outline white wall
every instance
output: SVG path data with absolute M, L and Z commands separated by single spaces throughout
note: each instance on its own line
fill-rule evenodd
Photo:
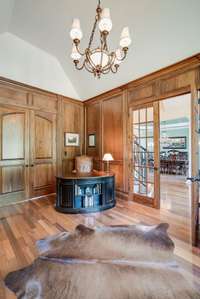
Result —
M 12 34 L 7 32 L 0 35 L 0 76 L 1 76 L 44 89 L 50 91 L 70 97 L 77 99 L 81 99 L 80 98 L 74 87 L 69 79 L 66 75 L 57 59 L 53 56 L 42 50 L 19 38 Z

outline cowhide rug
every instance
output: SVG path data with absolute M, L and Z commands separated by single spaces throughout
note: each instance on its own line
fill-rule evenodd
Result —
M 184 277 L 179 266 L 174 262 L 174 244 L 167 234 L 168 224 L 161 224 L 157 226 L 149 226 L 139 225 L 107 227 L 92 229 L 82 225 L 78 225 L 73 233 L 65 232 L 57 235 L 37 242 L 37 245 L 40 255 L 33 264 L 21 270 L 9 273 L 5 279 L 6 286 L 16 294 L 17 298 L 24 299 L 200 299 L 200 295 L 193 285 Z

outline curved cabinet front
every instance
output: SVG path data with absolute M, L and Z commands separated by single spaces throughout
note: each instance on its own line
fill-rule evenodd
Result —
M 116 202 L 115 201 L 115 179 L 114 175 L 110 175 L 106 174 L 108 175 L 104 175 L 81 177 L 75 175 L 72 177 L 57 177 L 57 190 L 56 203 L 55 207 L 57 211 L 65 213 L 84 213 L 97 212 L 114 207 Z

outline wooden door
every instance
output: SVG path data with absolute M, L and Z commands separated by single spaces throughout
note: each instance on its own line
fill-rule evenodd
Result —
M 6 205 L 10 203 L 25 200 L 28 196 L 28 182 L 29 178 L 28 167 L 29 162 L 28 151 L 29 147 L 28 132 L 28 111 L 21 109 L 12 108 L 4 106 L 1 106 L 0 109 L 0 206 Z
M 133 200 L 159 209 L 160 201 L 160 183 L 159 160 L 159 105 L 158 101 L 153 103 L 149 104 L 130 109 L 131 128 L 130 149 L 131 154 L 130 161 L 131 161 L 130 168 L 129 191 L 132 196 Z
M 30 114 L 30 166 L 31 170 L 30 191 L 31 197 L 36 197 L 55 192 L 55 184 L 56 162 L 56 115 L 49 113 L 45 113 L 37 111 L 31 111 Z

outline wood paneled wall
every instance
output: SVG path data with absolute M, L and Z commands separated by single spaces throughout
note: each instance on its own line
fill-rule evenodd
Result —
M 86 153 L 94 157 L 98 166 L 102 168 L 102 157 L 105 152 L 110 152 L 114 157 L 115 161 L 111 163 L 111 169 L 116 173 L 117 181 L 117 189 L 124 192 L 128 193 L 128 185 L 130 157 L 130 149 L 131 151 L 130 140 L 129 111 L 131 107 L 135 107 L 144 103 L 152 102 L 157 100 L 179 95 L 189 92 L 194 93 L 200 86 L 200 54 L 199 54 L 156 72 L 100 95 L 86 101 L 85 100 L 86 114 Z M 93 133 L 96 134 L 97 143 L 95 148 L 88 148 L 88 135 Z
M 126 134 L 126 120 L 127 120 L 125 112 L 126 110 L 126 98 L 125 100 L 123 92 L 117 92 L 117 93 L 103 97 L 98 98 L 97 101 L 86 102 L 86 153 L 90 156 L 94 157 L 94 167 L 97 169 L 104 169 L 104 164 L 102 161 L 103 155 L 106 153 L 112 153 L 114 160 L 110 165 L 111 171 L 115 172 L 116 176 L 116 188 L 121 191 L 123 191 L 125 187 L 124 184 L 124 159 L 125 155 L 124 150 L 126 141 L 124 137 Z M 96 138 L 96 147 L 89 147 L 88 140 L 90 134 L 95 134 Z
M 60 103 L 61 113 L 60 123 L 58 129 L 58 134 L 60 133 L 59 137 L 61 142 L 60 148 L 61 156 L 62 161 L 60 161 L 62 165 L 61 173 L 63 174 L 71 172 L 74 169 L 75 165 L 75 157 L 84 153 L 84 114 L 83 103 L 76 101 L 76 103 L 72 103 L 65 99 L 62 99 Z M 64 146 L 64 133 L 78 133 L 80 137 L 79 144 L 79 146 L 75 147 Z
M 5 202 L 12 198 L 12 192 L 21 191 L 21 198 L 23 199 L 48 194 L 55 191 L 55 175 L 67 171 L 72 170 L 75 156 L 83 153 L 84 135 L 84 106 L 82 102 L 78 101 L 20 83 L 0 77 L 0 142 L 3 152 L 0 151 L 0 176 L 1 180 L 0 187 L 0 201 L 3 201 L 2 196 L 5 197 Z M 80 133 L 80 143 L 78 147 L 64 147 L 64 132 L 76 133 Z M 12 146 L 8 149 L 4 150 L 6 144 Z M 8 155 L 12 156 L 12 161 L 7 157 Z M 5 139 L 9 139 L 10 144 Z M 16 167 L 17 162 L 20 166 Z M 20 139 L 20 142 L 14 139 Z M 15 126 L 12 125 L 15 121 Z

